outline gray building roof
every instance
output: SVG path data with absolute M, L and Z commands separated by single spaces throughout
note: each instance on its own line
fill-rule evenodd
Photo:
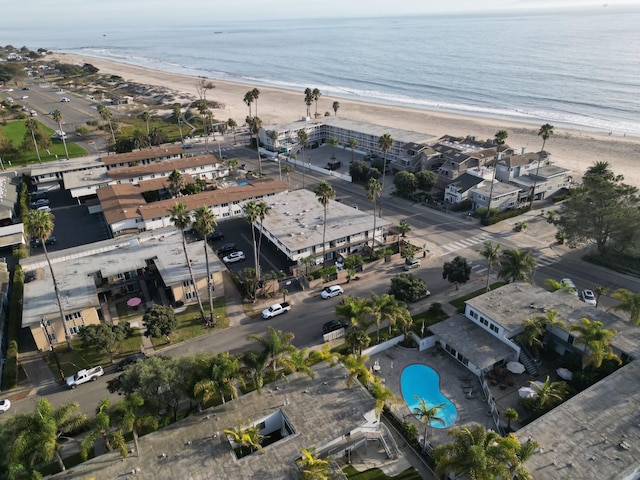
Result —
M 444 321 L 430 326 L 429 330 L 463 355 L 472 363 L 481 369 L 487 368 L 502 360 L 513 360 L 515 356 L 515 350 L 509 347 L 503 342 L 461 314 L 457 314 Z
M 306 190 L 297 190 L 272 197 L 265 200 L 270 207 L 270 212 L 263 222 L 263 227 L 278 242 L 292 252 L 322 244 L 323 234 L 324 209 L 313 192 Z M 327 209 L 326 242 L 354 235 L 373 230 L 373 216 L 343 203 L 330 200 Z M 376 222 L 376 229 L 391 226 L 390 221 L 378 218 Z
M 96 275 L 98 271 L 103 278 L 147 267 L 146 260 L 153 260 L 166 285 L 175 285 L 190 278 L 184 254 L 180 232 L 172 228 L 155 230 L 134 235 L 124 235 L 114 239 L 74 248 L 49 253 L 62 298 L 64 308 L 66 312 L 75 312 L 99 304 L 96 292 Z M 47 315 L 58 316 L 57 302 L 48 266 L 44 254 L 20 260 L 24 272 L 34 271 L 37 278 L 24 284 L 23 319 L 22 326 L 39 324 L 42 318 Z M 206 278 L 206 267 L 203 242 L 192 242 L 187 247 L 196 279 Z M 211 273 L 221 271 L 224 267 L 212 252 L 209 256 Z
M 448 186 L 455 186 L 459 192 L 465 192 L 483 182 L 485 179 L 469 173 L 464 173 Z
M 509 184 L 503 182 L 495 181 L 492 193 L 492 198 L 495 199 L 501 196 L 506 195 L 512 194 L 520 191 L 520 187 Z M 485 184 L 474 188 L 474 191 L 484 195 L 489 196 L 491 192 L 491 181 Z
M 314 380 L 298 373 L 268 385 L 260 395 L 254 391 L 225 404 L 189 417 L 165 428 L 140 438 L 141 455 L 122 459 L 119 453 L 107 453 L 52 477 L 68 479 L 92 477 L 106 479 L 124 478 L 123 472 L 139 471 L 138 477 L 149 479 L 205 479 L 220 480 L 243 479 L 298 479 L 302 477 L 294 462 L 300 455 L 301 449 L 316 446 L 320 451 L 332 442 L 368 424 L 372 426 L 376 421 L 374 412 L 375 402 L 366 390 L 357 383 L 349 389 L 346 384 L 347 370 L 340 364 L 332 366 L 324 363 L 313 366 Z M 293 433 L 255 453 L 238 459 L 223 430 L 235 428 L 239 424 L 258 422 L 273 413 L 282 415 L 293 429 Z
M 537 441 L 541 448 L 524 464 L 535 480 L 592 480 L 635 479 L 640 469 L 640 369 L 633 361 L 518 431 L 517 436 L 524 442 L 530 437 Z

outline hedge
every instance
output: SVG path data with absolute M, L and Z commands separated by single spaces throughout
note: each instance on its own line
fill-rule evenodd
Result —
M 529 211 L 531 209 L 527 206 L 519 208 L 508 210 L 492 215 L 488 218 L 484 217 L 481 220 L 482 225 L 487 226 L 492 225 L 506 219 L 516 217 Z
M 8 319 L 8 346 L 5 364 L 3 370 L 3 378 L 2 380 L 3 390 L 17 387 L 18 367 L 17 361 L 18 349 L 17 340 L 19 332 L 21 328 L 22 316 L 22 304 L 24 283 L 21 266 L 18 264 L 15 269 L 13 276 L 13 281 L 11 291 Z

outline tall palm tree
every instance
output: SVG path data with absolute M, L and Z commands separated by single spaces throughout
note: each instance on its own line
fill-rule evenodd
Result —
M 38 144 L 36 139 L 36 135 L 39 131 L 39 126 L 38 122 L 34 119 L 31 118 L 26 120 L 25 125 L 31 134 L 32 139 L 35 149 L 39 164 L 41 162 L 41 158 L 39 152 Z
M 332 107 L 334 111 L 334 115 L 337 116 L 337 112 L 340 107 L 340 105 L 338 101 L 334 101 Z
M 186 204 L 180 203 L 176 203 L 169 209 L 170 216 L 170 220 L 181 232 L 183 248 L 191 282 L 193 286 L 199 309 L 202 321 L 206 323 L 204 311 L 196 281 L 194 275 L 190 259 L 188 254 L 185 230 L 191 226 L 192 220 L 191 215 Z
M 530 282 L 532 279 L 532 272 L 535 266 L 535 261 L 531 255 L 530 251 L 521 251 L 517 249 L 511 249 L 503 252 L 500 256 L 500 269 L 498 273 L 498 277 L 512 283 L 518 281 L 523 281 Z
M 207 270 L 207 288 L 209 301 L 210 315 L 210 322 L 212 326 L 216 324 L 215 318 L 213 294 L 213 290 L 211 282 L 211 277 L 209 259 L 208 237 L 214 230 L 217 225 L 216 217 L 209 207 L 203 206 L 197 208 L 194 213 L 194 219 L 193 228 L 203 239 L 206 266 Z
M 486 291 L 489 292 L 490 290 L 490 277 L 492 268 L 495 264 L 499 264 L 499 256 L 500 244 L 495 244 L 495 245 L 490 242 L 485 242 L 481 251 L 480 250 L 480 255 L 487 260 L 487 270 Z
M 123 434 L 117 422 L 113 421 L 114 419 L 112 412 L 111 400 L 107 396 L 98 403 L 96 409 L 96 415 L 94 419 L 94 428 L 82 439 L 81 446 L 81 457 L 86 460 L 89 452 L 95 445 L 99 439 L 101 443 L 109 453 L 115 449 L 119 450 L 123 458 L 128 457 L 128 452 Z
M 389 325 L 389 330 L 391 333 L 391 327 L 398 323 L 398 319 L 402 317 L 406 308 L 406 304 L 397 300 L 394 295 L 386 294 L 379 296 L 372 292 L 371 293 L 371 298 L 367 306 L 368 308 L 367 312 L 373 320 L 376 325 L 377 333 L 377 341 L 380 342 L 380 337 L 379 332 L 380 326 L 383 321 L 387 321 Z
M 257 118 L 258 114 L 258 100 L 260 93 L 259 89 L 255 88 L 254 87 L 251 91 L 251 93 L 252 97 L 255 102 L 255 115 Z
M 614 306 L 613 309 L 624 312 L 628 314 L 632 323 L 636 325 L 640 324 L 640 293 L 634 293 L 627 289 L 622 288 L 615 291 L 611 294 L 611 297 L 621 301 L 619 304 Z M 597 287 L 595 291 L 598 291 Z
M 25 225 L 26 229 L 32 239 L 39 239 L 45 255 L 51 276 L 57 301 L 62 324 L 64 329 L 66 342 L 69 350 L 73 350 L 70 334 L 66 324 L 66 316 L 63 307 L 58 282 L 55 276 L 50 258 L 48 254 L 46 241 L 52 234 L 54 227 L 54 217 L 50 212 L 39 210 L 32 210 L 27 213 Z
M 532 189 L 530 201 L 529 208 L 532 208 L 533 200 L 534 202 L 535 193 L 540 165 L 542 162 L 542 155 L 543 155 L 546 142 L 551 136 L 554 132 L 553 129 L 554 129 L 553 125 L 547 123 L 542 125 L 538 131 L 537 135 L 543 138 L 543 142 L 542 147 L 539 153 L 539 157 L 538 162 L 536 169 L 536 175 L 534 179 L 534 183 Z
M 259 117 L 255 116 L 256 117 L 247 117 L 246 120 L 249 126 L 251 132 L 255 137 L 256 147 L 256 151 L 258 156 L 259 170 L 260 175 L 262 175 L 262 156 L 260 155 L 259 146 L 260 148 L 259 135 L 260 130 L 262 127 L 262 121 Z
M 430 406 L 424 399 L 414 394 L 414 397 L 419 403 L 418 407 L 414 408 L 413 413 L 419 421 L 424 426 L 423 443 L 423 451 L 426 451 L 428 442 L 427 443 L 428 435 L 428 427 L 436 423 L 443 425 L 445 425 L 445 420 L 439 417 L 438 416 L 441 410 L 445 407 L 444 403 L 437 405 Z
M 199 114 L 200 114 L 203 127 L 203 131 L 205 138 L 205 150 L 208 151 L 208 135 L 207 118 L 210 113 L 207 102 L 204 100 L 199 100 L 196 104 L 197 109 Z
M 249 223 L 251 227 L 252 236 L 254 249 L 254 265 L 256 273 L 256 280 L 258 277 L 259 264 L 258 251 L 258 244 L 256 240 L 255 229 L 254 224 L 257 219 L 258 221 L 259 215 L 258 206 L 256 201 L 251 200 L 251 201 L 246 202 L 242 208 L 245 218 Z M 253 296 L 254 302 L 255 300 L 256 292 L 254 288 Z
M 359 328 L 354 328 L 349 330 L 345 337 L 345 341 L 351 348 L 351 353 L 358 356 L 362 356 L 362 350 L 368 347 L 371 341 L 371 340 L 367 333 L 363 330 Z
M 171 191 L 173 197 L 177 197 L 180 194 L 181 190 L 185 188 L 185 180 L 183 175 L 178 169 L 174 169 L 171 173 L 168 178 L 169 182 L 169 187 Z
M 313 102 L 313 93 L 311 89 L 310 88 L 306 88 L 304 92 L 305 98 L 304 100 L 307 107 L 307 117 L 310 117 L 310 107 Z
M 243 102 L 249 107 L 249 117 L 252 117 L 252 112 L 251 105 L 254 100 L 253 93 L 251 90 L 246 92 L 243 98 Z
M 304 148 L 306 143 L 309 139 L 308 134 L 305 129 L 301 129 L 297 131 L 297 135 L 300 146 L 302 153 L 302 165 L 303 179 L 303 183 L 302 188 L 305 189 L 305 161 Z
M 377 179 L 370 177 L 365 187 L 366 191 L 367 197 L 372 203 L 373 207 L 373 223 L 372 242 L 371 246 L 372 252 L 375 247 L 376 225 L 377 218 L 376 215 L 376 205 L 377 199 L 381 197 L 382 193 L 382 186 Z
M 139 116 L 140 119 L 144 121 L 146 125 L 147 134 L 149 137 L 150 131 L 149 123 L 150 117 L 150 113 L 146 110 L 144 110 Z
M 393 147 L 394 142 L 390 134 L 384 134 L 379 138 L 378 143 L 379 148 L 383 151 L 383 160 L 382 185 L 381 193 L 380 197 L 379 214 L 380 218 L 382 215 L 383 195 L 386 175 L 387 161 L 387 154 L 389 150 Z
M 269 214 L 270 208 L 264 201 L 256 202 L 256 207 L 257 220 L 259 221 L 259 225 L 258 250 L 257 249 L 258 260 L 260 260 L 261 254 L 261 249 L 263 234 L 263 222 L 267 215 Z M 259 279 L 261 278 L 261 269 L 259 261 L 256 265 L 256 278 Z
M 231 400 L 238 397 L 238 390 L 236 385 L 240 372 L 240 364 L 238 358 L 229 354 L 228 352 L 223 352 L 216 355 L 213 359 L 207 377 L 197 382 L 194 387 L 194 394 L 198 396 L 202 396 L 204 404 L 208 402 L 218 394 L 220 395 L 223 404 L 227 403 L 225 397 L 227 394 Z
M 486 480 L 500 478 L 513 478 L 515 474 L 520 479 L 531 479 L 530 475 L 523 466 L 524 462 L 532 452 L 530 447 L 538 448 L 537 442 L 533 441 L 521 445 L 516 436 L 511 434 L 505 438 L 479 424 L 474 424 L 457 428 L 451 428 L 448 433 L 454 438 L 452 442 L 440 445 L 434 449 L 433 456 L 436 463 L 435 473 L 438 478 L 442 478 L 446 474 L 454 473 L 462 476 L 466 475 L 470 480 Z M 525 450 L 525 445 L 529 445 Z
M 181 107 L 180 103 L 175 103 L 173 107 L 173 113 L 176 118 L 177 123 L 179 128 L 179 132 L 181 141 L 181 144 L 184 144 L 184 141 L 182 129 L 182 114 Z
M 247 350 L 241 354 L 241 363 L 242 361 L 241 371 L 245 378 L 250 378 L 254 385 L 258 393 L 260 393 L 264 384 L 264 378 L 267 366 L 267 359 L 263 352 L 257 352 L 253 350 Z
M 320 458 L 316 451 L 316 447 L 314 446 L 309 449 L 305 448 L 301 450 L 302 457 L 299 462 L 303 475 L 304 480 L 330 480 L 330 475 L 329 462 Z
M 323 265 L 326 259 L 326 233 L 327 213 L 329 202 L 332 198 L 333 200 L 336 196 L 336 192 L 332 187 L 327 181 L 323 181 L 313 190 L 318 200 L 323 207 L 324 212 L 323 229 Z
M 620 365 L 621 359 L 613 351 L 611 345 L 617 333 L 615 329 L 605 328 L 602 322 L 598 321 L 591 321 L 586 318 L 581 318 L 579 324 L 574 324 L 570 326 L 569 330 L 574 333 L 578 334 L 574 343 L 585 347 L 584 353 L 582 359 L 582 370 L 591 365 L 595 368 L 599 368 L 602 364 L 604 360 L 612 360 L 617 361 Z
M 290 165 L 286 165 L 282 167 L 282 173 L 284 173 L 287 179 L 287 185 L 290 189 L 291 179 L 290 173 L 294 171 L 294 167 Z
M 321 93 L 319 89 L 318 88 L 314 88 L 312 92 L 312 96 L 313 100 L 315 103 L 315 117 L 317 117 L 318 113 L 317 114 L 318 105 L 318 101 L 321 96 Z
M 234 119 L 230 118 L 227 121 L 227 125 L 229 129 L 233 132 L 234 138 L 234 145 L 236 142 L 236 131 L 237 123 Z
M 252 334 L 246 338 L 259 345 L 262 349 L 262 353 L 267 360 L 266 366 L 271 368 L 273 374 L 275 375 L 279 366 L 286 366 L 289 362 L 292 353 L 296 351 L 296 347 L 292 343 L 294 338 L 294 334 L 290 332 L 284 332 L 267 326 L 267 331 L 264 336 Z
M 352 152 L 352 157 L 351 161 L 353 162 L 355 153 L 355 147 L 356 147 L 358 142 L 357 141 L 357 140 L 353 138 L 348 141 L 348 145 Z
M 149 138 L 140 128 L 135 128 L 132 132 L 131 137 L 134 147 L 140 150 L 150 145 Z
M 496 160 L 494 163 L 493 167 L 493 172 L 488 203 L 486 218 L 490 217 L 492 197 L 494 186 L 497 166 L 500 161 L 501 157 L 501 147 L 505 144 L 508 134 L 506 130 L 502 129 L 495 134 L 494 139 L 495 144 L 496 142 L 497 148 Z
M 154 430 L 158 428 L 159 424 L 158 419 L 142 410 L 144 403 L 144 399 L 139 393 L 135 392 L 126 395 L 125 400 L 115 403 L 112 408 L 113 420 L 126 432 L 131 432 L 133 437 L 135 449 L 135 453 L 138 458 L 142 457 L 139 442 L 139 434 L 140 430 L 147 428 Z
M 108 122 L 109 127 L 111 134 L 113 144 L 115 144 L 116 140 L 112 122 L 113 117 L 113 113 L 108 108 L 101 104 L 99 104 L 97 108 L 100 115 L 103 120 Z
M 530 386 L 536 393 L 535 402 L 539 410 L 561 402 L 565 399 L 568 392 L 567 384 L 563 381 L 551 381 L 550 376 L 547 375 L 545 381 L 541 384 L 534 381 L 530 381 Z
M 52 119 L 58 124 L 59 130 L 61 133 L 63 132 L 62 127 L 62 119 L 63 121 L 62 113 L 57 109 L 55 109 L 52 113 Z M 67 146 L 66 143 L 66 135 L 62 134 L 61 135 L 61 140 L 62 138 L 66 158 L 68 161 L 69 157 Z

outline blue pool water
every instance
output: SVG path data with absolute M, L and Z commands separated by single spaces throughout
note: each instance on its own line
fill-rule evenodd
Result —
M 436 371 L 427 366 L 419 364 L 413 364 L 405 368 L 401 376 L 401 389 L 403 397 L 410 411 L 414 412 L 416 408 L 419 408 L 419 401 L 414 396 L 424 399 L 429 408 L 436 405 L 445 404 L 440 410 L 437 417 L 442 419 L 444 423 L 436 421 L 430 422 L 430 426 L 434 428 L 446 428 L 454 424 L 457 418 L 457 410 L 454 404 L 442 394 L 439 388 L 439 377 Z
M 238 186 L 249 185 L 249 182 L 247 181 L 239 181 L 241 182 L 237 182 L 237 184 Z

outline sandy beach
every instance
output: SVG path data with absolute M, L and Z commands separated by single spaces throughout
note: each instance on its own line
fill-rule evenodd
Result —
M 386 105 L 322 96 L 318 103 L 318 113 L 333 112 L 332 105 L 337 100 L 340 104 L 338 115 L 349 119 L 418 132 L 438 137 L 446 134 L 458 136 L 470 135 L 479 138 L 492 138 L 499 129 L 506 129 L 509 135 L 506 142 L 516 150 L 537 151 L 542 147 L 542 139 L 536 135 L 540 125 L 535 125 L 411 108 Z M 607 132 L 600 133 L 566 129 L 555 127 L 553 136 L 547 141 L 545 149 L 551 153 L 553 162 L 574 172 L 576 181 L 586 169 L 596 161 L 608 161 L 615 173 L 624 175 L 626 183 L 640 187 L 640 169 L 633 164 L 640 153 L 640 139 Z M 89 63 L 97 67 L 102 74 L 116 74 L 128 81 L 167 88 L 184 100 L 197 98 L 196 87 L 199 77 L 165 72 L 92 57 L 57 53 L 47 57 L 67 63 Z M 258 101 L 258 115 L 265 126 L 276 123 L 287 123 L 301 118 L 307 113 L 303 92 L 258 86 L 260 93 Z M 246 92 L 256 87 L 252 85 L 210 79 L 216 88 L 208 92 L 207 98 L 225 105 L 225 109 L 213 110 L 217 119 L 224 120 L 232 118 L 239 124 L 243 124 L 249 110 L 242 100 Z M 315 103 L 310 108 L 315 112 Z

